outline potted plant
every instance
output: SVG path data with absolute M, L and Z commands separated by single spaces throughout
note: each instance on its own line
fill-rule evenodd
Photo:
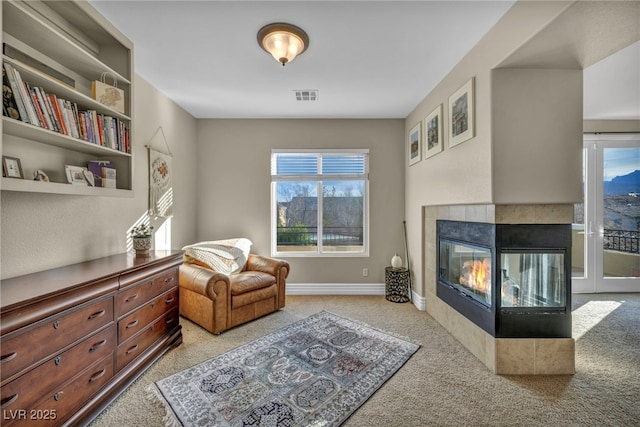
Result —
M 142 224 L 132 228 L 131 233 L 132 238 L 133 242 L 133 246 L 138 256 L 148 256 L 151 245 L 153 226 L 146 224 Z

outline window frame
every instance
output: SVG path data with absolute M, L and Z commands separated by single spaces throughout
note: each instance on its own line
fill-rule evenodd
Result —
M 369 163 L 370 149 L 272 149 L 270 157 L 271 167 L 270 200 L 270 212 L 271 256 L 278 257 L 306 257 L 310 258 L 365 257 L 369 256 L 370 213 L 369 208 Z M 296 182 L 304 181 L 316 183 L 317 213 L 318 235 L 322 232 L 323 195 L 322 190 L 323 182 L 338 181 L 349 181 L 347 180 L 363 181 L 364 185 L 363 192 L 363 250 L 358 252 L 350 251 L 323 251 L 322 239 L 318 239 L 318 243 L 315 251 L 278 251 L 277 234 L 278 218 L 277 211 L 278 197 L 276 187 L 279 182 L 291 181 Z M 318 174 L 298 175 L 277 175 L 274 164 L 274 157 L 280 154 L 316 155 L 320 167 L 323 155 L 363 155 L 365 169 L 363 174 L 332 174 L 324 175 L 320 169 Z

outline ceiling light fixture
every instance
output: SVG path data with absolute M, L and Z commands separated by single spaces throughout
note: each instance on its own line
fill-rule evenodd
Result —
M 269 53 L 279 62 L 284 65 L 292 61 L 296 56 L 301 54 L 308 48 L 309 42 L 309 38 L 305 31 L 298 27 L 287 23 L 273 23 L 265 26 L 260 29 L 257 36 L 258 43 L 262 49 Z

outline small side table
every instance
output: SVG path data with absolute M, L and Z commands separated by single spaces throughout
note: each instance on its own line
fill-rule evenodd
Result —
M 409 270 L 406 268 L 401 268 L 385 267 L 385 298 L 389 301 L 397 303 L 404 303 L 410 301 L 409 276 Z

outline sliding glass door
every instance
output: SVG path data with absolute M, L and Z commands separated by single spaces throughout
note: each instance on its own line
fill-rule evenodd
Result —
M 590 134 L 584 136 L 583 160 L 583 182 L 584 196 L 583 203 L 575 205 L 573 231 L 572 267 L 572 284 L 573 292 L 581 293 L 610 292 L 640 292 L 640 134 Z

